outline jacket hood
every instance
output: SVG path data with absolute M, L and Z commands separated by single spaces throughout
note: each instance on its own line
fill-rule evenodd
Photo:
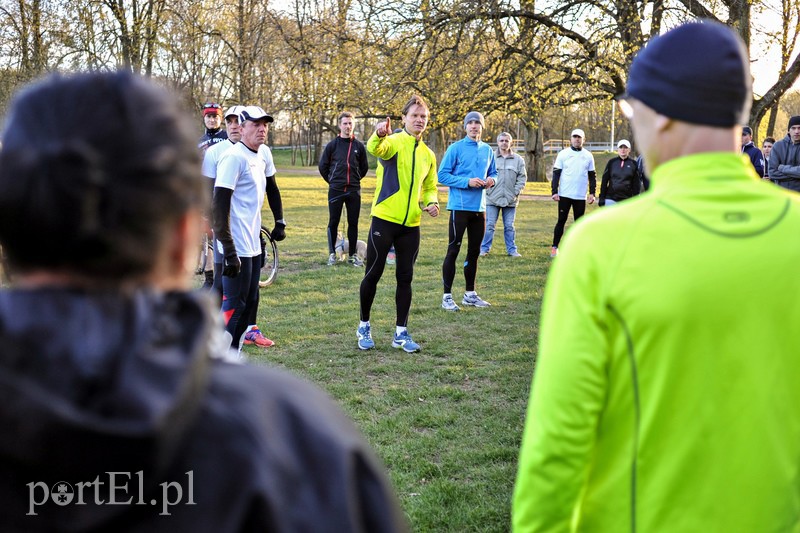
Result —
M 0 291 L 0 418 L 0 452 L 6 464 L 14 464 L 25 477 L 39 471 L 45 478 L 88 481 L 105 472 L 146 470 L 153 481 L 166 467 L 188 425 L 194 420 L 209 375 L 211 346 L 223 341 L 214 334 L 211 300 L 201 294 L 141 292 L 125 295 L 57 289 Z

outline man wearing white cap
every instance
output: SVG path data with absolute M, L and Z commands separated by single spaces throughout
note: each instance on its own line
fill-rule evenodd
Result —
M 558 219 L 554 231 L 554 236 L 551 251 L 551 257 L 555 257 L 558 253 L 558 248 L 570 210 L 572 209 L 574 222 L 585 214 L 587 191 L 587 186 L 589 190 L 588 202 L 593 203 L 595 199 L 596 181 L 595 165 L 593 155 L 587 150 L 583 149 L 585 134 L 582 129 L 574 129 L 571 133 L 571 146 L 559 152 L 555 160 L 551 185 L 552 199 L 558 203 Z
M 641 181 L 637 163 L 629 158 L 631 145 L 628 140 L 623 139 L 618 142 L 618 156 L 608 161 L 601 179 L 601 187 L 598 206 L 611 205 L 639 194 Z
M 276 172 L 270 150 L 264 145 L 269 123 L 273 123 L 273 117 L 257 106 L 247 106 L 239 109 L 239 122 L 241 126 L 241 141 L 222 154 L 218 167 L 212 204 L 214 233 L 223 256 L 222 286 L 223 292 L 222 310 L 226 332 L 231 334 L 231 348 L 240 349 L 249 323 L 254 323 L 259 298 L 258 283 L 262 250 L 260 241 L 261 209 L 266 195 L 276 221 L 272 234 L 277 241 L 285 238 L 285 223 L 283 219 L 282 204 L 275 179 Z

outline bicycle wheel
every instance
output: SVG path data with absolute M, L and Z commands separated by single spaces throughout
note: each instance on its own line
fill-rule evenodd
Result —
M 263 288 L 273 283 L 277 276 L 279 262 L 278 259 L 278 251 L 276 242 L 274 242 L 268 229 L 262 226 L 261 231 L 261 235 L 266 241 L 264 264 L 260 271 L 259 287 Z

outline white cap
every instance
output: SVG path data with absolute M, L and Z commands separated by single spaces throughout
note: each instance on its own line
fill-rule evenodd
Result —
M 238 116 L 243 108 L 243 106 L 238 105 L 234 105 L 230 107 L 224 112 L 223 118 L 227 118 L 229 116 L 234 115 Z
M 271 123 L 274 121 L 273 117 L 268 114 L 260 106 L 245 106 L 239 110 L 239 119 L 241 124 L 248 120 L 255 121 L 266 119 L 266 122 Z
M 624 146 L 630 149 L 631 147 L 631 145 L 629 141 L 625 139 L 623 139 L 619 141 L 617 145 L 617 148 L 623 147 Z
M 581 137 L 581 138 L 585 139 L 585 134 L 583 130 L 581 129 L 574 129 L 571 133 L 571 137 L 576 135 Z

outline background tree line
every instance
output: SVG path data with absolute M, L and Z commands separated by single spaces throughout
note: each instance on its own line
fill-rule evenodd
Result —
M 788 115 L 797 114 L 797 98 L 790 90 L 800 74 L 800 61 L 795 53 L 800 23 L 800 0 L 653 0 L 573 0 L 565 2 L 522 0 L 286 0 L 278 2 L 247 0 L 1 0 L 0 11 L 0 109 L 4 109 L 17 86 L 50 71 L 125 69 L 158 79 L 183 94 L 187 113 L 196 113 L 200 129 L 199 106 L 205 101 L 258 103 L 279 117 L 271 134 L 271 143 L 294 145 L 302 163 L 314 164 L 324 142 L 335 133 L 336 115 L 345 108 L 358 115 L 357 132 L 364 137 L 372 132 L 375 122 L 389 115 L 398 120 L 402 103 L 415 91 L 430 102 L 433 115 L 427 143 L 440 155 L 450 140 L 461 136 L 461 119 L 470 109 L 482 110 L 488 119 L 487 138 L 505 130 L 524 140 L 530 179 L 545 180 L 544 140 L 560 139 L 574 127 L 582 127 L 590 140 L 608 140 L 612 121 L 612 97 L 624 90 L 627 69 L 636 52 L 653 36 L 683 21 L 699 17 L 715 19 L 736 29 L 750 48 L 753 60 L 774 62 L 778 81 L 754 99 L 750 122 L 758 136 L 783 136 Z M 629 125 L 616 116 L 617 138 L 630 137 Z

